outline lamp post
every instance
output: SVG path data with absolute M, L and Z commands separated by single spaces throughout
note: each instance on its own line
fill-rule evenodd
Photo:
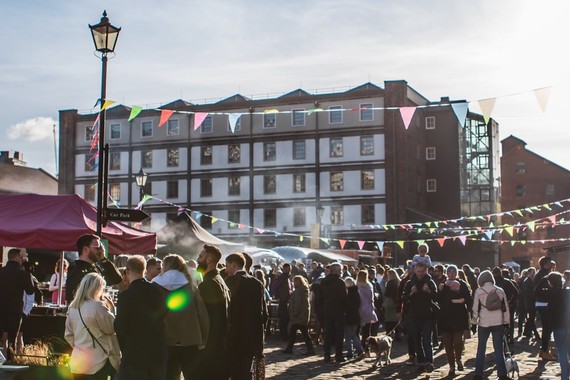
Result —
M 103 108 L 106 98 L 106 83 L 108 54 L 113 53 L 116 45 L 119 33 L 121 29 L 110 24 L 105 10 L 99 23 L 94 25 L 89 25 L 96 51 L 101 53 L 102 68 L 101 89 L 99 123 L 98 179 L 97 212 L 97 235 L 101 236 L 102 226 L 107 223 L 103 218 L 103 213 L 106 208 L 107 192 L 107 184 L 108 174 L 107 169 L 108 145 L 105 144 L 105 111 Z
M 318 227 L 319 239 L 319 248 L 321 248 L 321 244 L 322 240 L 321 240 L 323 228 L 322 230 L 322 218 L 324 214 L 324 208 L 320 203 L 316 210 L 317 211 L 318 219 L 318 223 L 319 229 Z
M 141 168 L 139 172 L 135 175 L 135 179 L 138 187 L 139 187 L 139 200 L 142 201 L 145 194 L 144 193 L 144 188 L 146 184 L 148 176 L 146 172 Z

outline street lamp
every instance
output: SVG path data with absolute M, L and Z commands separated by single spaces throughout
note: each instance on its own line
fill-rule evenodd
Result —
M 144 196 L 144 188 L 146 184 L 148 176 L 146 172 L 144 172 L 142 168 L 141 168 L 139 172 L 135 175 L 135 179 L 138 187 L 139 187 L 139 195 L 141 202 Z
M 108 54 L 113 53 L 116 45 L 119 33 L 121 29 L 110 24 L 105 10 L 99 23 L 94 25 L 89 25 L 96 51 L 101 52 L 102 69 L 101 90 L 99 120 L 99 140 L 98 163 L 98 185 L 97 208 L 97 235 L 101 236 L 102 225 L 107 222 L 103 219 L 103 212 L 106 208 L 107 192 L 108 165 L 107 161 L 108 153 L 108 145 L 105 144 L 105 111 L 103 108 L 106 98 L 106 83 Z

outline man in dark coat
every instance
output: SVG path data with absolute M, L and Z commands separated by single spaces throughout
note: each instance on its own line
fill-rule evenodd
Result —
M 346 284 L 340 277 L 342 270 L 341 264 L 337 263 L 330 264 L 330 274 L 321 280 L 319 291 L 321 297 L 324 325 L 324 332 L 325 336 L 324 345 L 324 361 L 328 363 L 331 359 L 331 347 L 334 341 L 335 349 L 335 360 L 338 364 L 347 360 L 343 356 L 343 343 L 346 313 L 347 311 L 347 295 Z
M 119 294 L 117 306 L 117 313 L 114 323 L 122 354 L 119 375 L 119 380 L 159 380 L 164 379 L 166 367 L 166 345 L 164 321 L 164 317 L 167 311 L 164 297 L 158 285 L 150 283 L 143 278 L 146 265 L 144 257 L 137 255 L 129 258 L 126 264 L 126 275 L 130 284 L 128 288 Z
M 0 336 L 3 332 L 7 332 L 8 346 L 14 347 L 18 330 L 21 322 L 23 310 L 23 296 L 24 292 L 29 295 L 34 294 L 34 288 L 30 274 L 22 269 L 22 257 L 20 249 L 15 248 L 8 250 L 8 261 L 4 267 L 0 268 Z M 11 351 L 6 350 L 9 356 Z
M 290 279 L 291 277 L 291 264 L 285 263 L 282 268 L 282 272 L 276 280 L 273 287 L 274 292 L 273 296 L 278 300 L 278 305 L 279 327 L 281 338 L 285 341 L 289 340 L 288 326 L 289 322 L 288 303 L 292 292 Z
M 198 271 L 203 274 L 203 280 L 198 287 L 208 313 L 210 324 L 207 344 L 200 354 L 201 358 L 200 363 L 200 378 L 215 380 L 228 378 L 225 374 L 225 353 L 226 341 L 228 330 L 228 313 L 230 298 L 230 292 L 226 284 L 218 272 L 217 267 L 222 255 L 220 250 L 216 247 L 211 245 L 205 245 L 198 257 Z
M 533 266 L 527 269 L 527 275 L 524 279 L 521 285 L 521 297 L 523 301 L 525 311 L 528 313 L 523 332 L 524 337 L 530 338 L 533 333 L 537 341 L 540 337 L 535 323 L 536 311 L 534 289 L 534 278 L 536 274 L 536 270 Z
M 226 260 L 226 270 L 227 276 L 225 280 L 230 291 L 231 297 L 229 312 L 228 353 L 229 375 L 234 380 L 251 379 L 251 367 L 254 356 L 258 357 L 263 354 L 264 334 L 264 328 L 267 317 L 267 306 L 264 300 L 264 288 L 260 281 L 245 272 L 245 257 L 239 253 L 229 254 Z
M 105 248 L 97 235 L 87 234 L 81 236 L 77 241 L 77 249 L 79 256 L 78 260 L 71 264 L 68 271 L 66 286 L 66 301 L 69 306 L 75 295 L 75 292 L 84 276 L 89 273 L 97 273 L 101 275 L 109 286 L 119 284 L 122 280 L 122 276 L 114 264 L 105 257 Z
M 549 353 L 549 343 L 551 339 L 552 331 L 549 322 L 551 318 L 548 311 L 548 307 L 550 287 L 548 284 L 548 275 L 552 270 L 552 258 L 548 256 L 544 256 L 539 259 L 540 270 L 536 274 L 534 278 L 534 290 L 536 311 L 539 313 L 542 324 L 541 347 L 540 356 L 543 360 L 552 361 L 556 361 L 557 357 Z
M 426 264 L 420 262 L 415 265 L 414 272 L 416 276 L 415 284 L 410 281 L 406 283 L 402 297 L 402 301 L 408 305 L 411 329 L 409 333 L 413 335 L 415 342 L 415 347 L 418 363 L 421 369 L 424 369 L 431 373 L 434 369 L 433 362 L 433 353 L 431 341 L 433 321 L 434 315 L 432 301 L 437 300 L 437 289 L 435 283 L 427 273 L 427 268 Z

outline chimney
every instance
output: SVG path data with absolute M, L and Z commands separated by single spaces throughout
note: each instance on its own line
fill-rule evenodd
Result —
M 0 163 L 12 165 L 17 166 L 27 166 L 26 162 L 23 161 L 23 153 L 17 151 L 11 152 L 13 151 L 0 151 Z

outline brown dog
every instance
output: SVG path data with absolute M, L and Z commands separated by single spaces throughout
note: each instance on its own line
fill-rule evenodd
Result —
M 392 338 L 389 336 L 375 337 L 377 336 L 371 336 L 366 339 L 367 347 L 367 357 L 370 357 L 372 352 L 376 354 L 376 360 L 373 365 L 373 368 L 377 367 L 380 364 L 382 367 L 381 359 L 384 354 L 386 365 L 391 363 L 391 358 Z

